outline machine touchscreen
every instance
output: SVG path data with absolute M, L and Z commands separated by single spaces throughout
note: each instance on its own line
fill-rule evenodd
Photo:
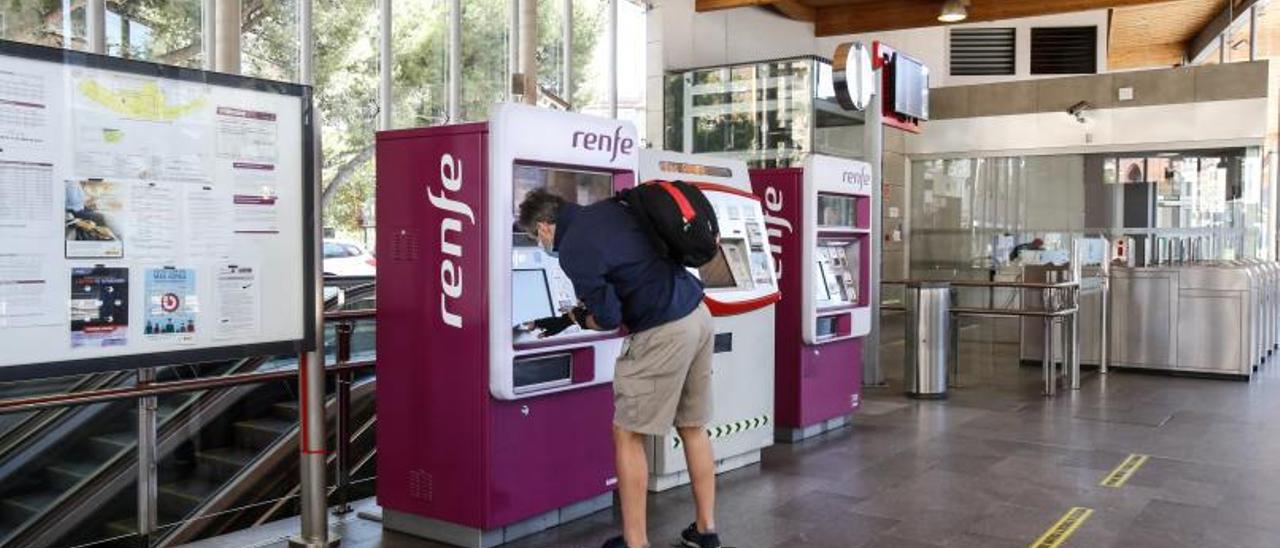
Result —
M 513 327 L 518 327 L 528 322 L 554 315 L 549 288 L 545 271 L 541 269 L 514 269 L 512 273 L 512 317 Z
M 723 245 L 719 253 L 708 263 L 699 268 L 699 275 L 705 287 L 709 289 L 728 288 L 736 287 L 737 284 L 727 259 Z

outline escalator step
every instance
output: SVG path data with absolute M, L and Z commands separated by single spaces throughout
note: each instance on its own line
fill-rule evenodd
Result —
M 79 460 L 81 461 L 72 461 L 56 462 L 46 467 L 45 472 L 51 486 L 55 486 L 60 490 L 65 490 L 74 486 L 97 471 L 101 467 L 101 462 Z
M 92 436 L 89 440 L 94 451 L 101 457 L 112 457 L 125 450 L 129 449 L 136 443 L 137 437 L 136 432 L 122 432 L 103 434 Z
M 298 411 L 298 403 L 296 400 L 294 400 L 273 404 L 272 409 L 274 414 L 280 418 L 292 421 L 297 421 L 299 416 Z
M 224 447 L 214 449 L 199 451 L 196 456 L 203 469 L 206 478 L 217 481 L 224 481 L 235 475 L 247 465 L 257 456 L 257 452 L 238 447 Z
M 277 440 L 278 438 L 296 427 L 296 421 L 283 419 L 275 417 L 265 417 L 236 422 L 234 426 L 235 430 L 235 438 L 240 446 L 249 449 L 260 450 L 265 448 Z
M 62 493 L 57 490 L 49 489 L 47 490 L 38 490 L 20 495 L 3 499 L 0 503 L 0 511 L 9 519 L 23 520 L 49 507 Z
M 137 517 L 131 517 L 114 520 L 109 522 L 104 525 L 106 536 L 112 538 L 136 534 L 137 530 Z
M 221 487 L 222 483 L 198 477 L 190 477 L 174 482 L 164 483 L 158 487 L 158 508 L 163 516 L 167 518 L 180 519 L 186 518 L 199 504 L 206 500 Z

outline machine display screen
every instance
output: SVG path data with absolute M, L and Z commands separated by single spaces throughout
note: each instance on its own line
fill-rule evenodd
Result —
M 733 288 L 747 290 L 753 289 L 755 283 L 751 274 L 753 268 L 749 262 L 746 243 L 740 239 L 727 239 L 722 242 L 719 252 L 711 262 L 699 268 L 699 275 L 705 287 L 710 289 Z
M 545 271 L 540 269 L 517 269 L 512 271 L 512 317 L 513 327 L 519 326 L 525 323 L 554 315 L 551 297 Z
M 613 176 L 607 173 L 561 169 L 543 166 L 516 164 L 514 168 L 513 195 L 513 214 L 518 215 L 518 208 L 527 193 L 535 189 L 544 188 L 569 202 L 581 205 L 588 205 L 609 198 L 613 196 Z
M 819 194 L 818 199 L 818 225 L 824 227 L 855 227 L 856 215 L 856 202 L 854 197 L 837 195 Z

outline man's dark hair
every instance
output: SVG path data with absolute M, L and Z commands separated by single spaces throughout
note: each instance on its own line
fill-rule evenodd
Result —
M 531 235 L 536 233 L 537 223 L 542 222 L 555 224 L 560 207 L 567 202 L 564 199 L 540 187 L 528 193 L 520 204 L 518 211 L 517 226 Z

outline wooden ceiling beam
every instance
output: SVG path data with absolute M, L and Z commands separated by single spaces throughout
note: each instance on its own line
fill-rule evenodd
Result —
M 860 2 L 854 5 L 839 5 L 818 9 L 815 32 L 819 36 L 827 36 L 868 32 L 937 26 L 942 25 L 936 20 L 944 0 L 875 0 Z M 1168 0 L 972 0 L 965 23 L 990 21 L 1160 3 Z M 700 10 L 704 1 L 710 3 L 747 2 L 751 0 L 697 0 Z
M 772 2 L 770 6 L 784 15 L 794 20 L 808 22 L 815 22 L 817 17 L 818 10 L 805 4 L 800 0 L 780 0 Z

